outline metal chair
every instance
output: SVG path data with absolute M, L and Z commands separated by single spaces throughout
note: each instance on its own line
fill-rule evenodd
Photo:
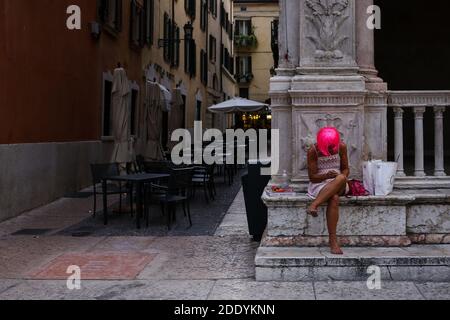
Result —
M 93 216 L 96 217 L 97 203 L 97 194 L 103 195 L 105 193 L 103 189 L 102 183 L 103 179 L 107 177 L 116 176 L 120 175 L 119 164 L 115 163 L 110 163 L 106 164 L 91 164 L 91 172 L 93 181 L 94 201 L 94 205 Z M 115 184 L 108 184 L 106 195 L 111 195 L 120 194 L 120 212 L 122 212 L 122 187 L 120 183 L 118 186 Z M 101 191 L 97 191 L 98 184 L 100 185 Z
M 191 216 L 190 203 L 192 192 L 192 180 L 194 169 L 192 168 L 183 168 L 179 169 L 172 169 L 169 180 L 167 189 L 163 189 L 164 193 L 162 195 L 160 190 L 155 190 L 160 192 L 155 194 L 154 190 L 159 188 L 154 185 L 151 185 L 151 194 L 156 197 L 160 204 L 163 215 L 166 215 L 167 210 L 167 222 L 168 228 L 170 231 L 172 220 L 176 221 L 176 210 L 178 204 L 182 204 L 185 217 L 187 217 L 189 222 L 190 227 L 192 227 L 192 220 Z M 148 208 L 146 211 L 146 221 L 148 227 L 149 221 Z
M 211 165 L 195 166 L 192 180 L 193 184 L 193 192 L 195 197 L 196 187 L 203 187 L 206 201 L 209 203 L 210 199 L 215 200 L 215 197 L 217 194 L 215 186 L 214 173 L 215 175 L 215 164 Z

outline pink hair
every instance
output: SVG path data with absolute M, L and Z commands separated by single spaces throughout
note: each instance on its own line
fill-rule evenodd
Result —
M 336 128 L 332 127 L 325 127 L 320 130 L 317 136 L 317 142 L 319 151 L 325 156 L 330 156 L 330 147 L 334 154 L 338 154 L 339 150 L 341 138 L 340 140 L 340 134 Z

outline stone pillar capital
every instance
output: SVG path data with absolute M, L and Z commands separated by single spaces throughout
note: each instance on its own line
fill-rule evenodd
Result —
M 393 109 L 395 116 L 396 119 L 401 118 L 402 120 L 404 112 L 403 108 L 399 107 L 397 107 L 393 108 Z
M 441 119 L 443 116 L 445 115 L 443 115 L 446 110 L 446 108 L 442 106 L 437 106 L 433 108 L 435 115 L 436 118 L 440 117 Z
M 426 111 L 426 107 L 414 107 L 413 110 L 414 115 L 415 119 L 423 119 L 423 116 Z

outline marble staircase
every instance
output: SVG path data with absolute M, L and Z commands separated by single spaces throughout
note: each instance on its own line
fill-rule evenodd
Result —
M 321 208 L 318 219 L 306 214 L 306 209 L 311 200 L 303 193 L 293 196 L 270 196 L 264 193 L 263 198 L 268 208 L 268 226 L 255 259 L 256 273 L 257 280 L 262 281 L 342 280 L 354 280 L 367 279 L 367 268 L 372 265 L 380 266 L 383 279 L 402 280 L 420 280 L 424 273 L 438 281 L 450 280 L 450 189 L 438 189 L 434 190 L 397 190 L 387 197 L 378 197 L 374 196 L 353 198 L 342 198 L 338 234 L 340 242 L 343 246 L 346 254 L 342 257 L 330 255 L 327 247 L 328 241 L 325 213 L 325 208 Z

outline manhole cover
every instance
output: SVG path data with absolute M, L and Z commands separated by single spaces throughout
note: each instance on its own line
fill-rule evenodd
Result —
M 87 198 L 91 197 L 93 194 L 93 192 L 77 192 L 75 193 L 66 194 L 64 197 L 65 198 L 80 199 Z
M 88 237 L 92 235 L 95 231 L 93 228 L 80 228 L 75 230 L 71 233 L 72 237 Z
M 26 235 L 35 236 L 44 235 L 53 230 L 51 229 L 22 229 L 11 234 L 14 236 L 22 235 Z

